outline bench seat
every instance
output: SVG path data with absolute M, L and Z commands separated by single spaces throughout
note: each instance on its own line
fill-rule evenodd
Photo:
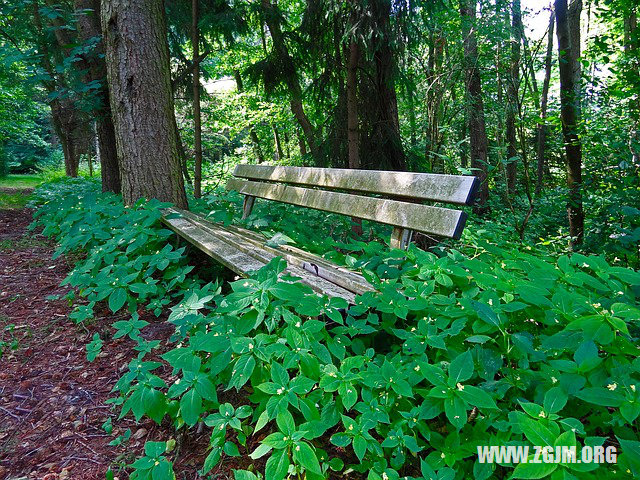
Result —
M 353 304 L 356 295 L 375 290 L 361 275 L 334 264 L 321 257 L 288 245 L 272 247 L 266 245 L 268 239 L 253 231 L 233 226 L 226 226 L 208 221 L 202 217 L 185 210 L 170 208 L 165 210 L 162 221 L 169 229 L 223 265 L 242 277 L 248 277 L 251 272 L 261 268 L 274 258 L 279 256 L 285 259 L 288 265 L 286 272 L 299 278 L 316 292 L 333 297 L 341 297 Z
M 406 249 L 414 231 L 437 237 L 459 238 L 464 228 L 467 216 L 466 212 L 443 204 L 472 205 L 478 186 L 478 180 L 472 176 L 307 167 L 274 166 L 241 164 L 236 166 L 233 176 L 228 182 L 226 188 L 244 194 L 243 218 L 248 218 L 258 198 L 369 220 L 392 226 L 393 230 L 389 244 L 393 248 Z M 284 258 L 288 264 L 287 272 L 299 278 L 318 293 L 346 299 L 350 303 L 354 303 L 355 295 L 375 290 L 361 275 L 334 264 L 321 257 L 288 245 L 272 247 L 266 245 L 267 239 L 257 233 L 234 226 L 225 226 L 211 222 L 188 211 L 172 208 L 165 211 L 163 222 L 178 235 L 239 275 L 246 277 L 278 256 Z

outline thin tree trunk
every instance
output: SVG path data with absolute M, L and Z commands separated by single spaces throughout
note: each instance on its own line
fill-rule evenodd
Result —
M 409 112 L 410 138 L 410 145 L 414 148 L 417 144 L 417 126 L 415 102 L 415 85 L 413 84 L 412 63 L 413 63 L 411 54 L 408 51 L 407 56 L 407 75 L 409 75 L 409 81 L 407 82 L 406 91 Z
M 628 11 L 623 12 L 624 18 L 624 50 L 629 60 L 629 74 L 634 78 L 640 78 L 640 49 L 637 28 L 637 19 L 636 6 L 631 5 Z M 636 168 L 640 167 L 640 99 L 637 95 L 629 97 L 629 111 L 631 119 L 631 125 L 628 144 L 631 155 L 632 163 Z
M 347 108 L 348 164 L 349 168 L 354 169 L 360 168 L 359 146 L 358 113 L 357 85 L 357 71 L 360 53 L 358 45 L 356 41 L 352 40 L 349 45 L 349 52 L 347 72 L 347 81 L 346 85 L 347 93 Z
M 480 73 L 477 67 L 478 54 L 477 49 L 477 42 L 475 30 L 476 8 L 476 0 L 460 0 L 460 9 L 464 47 L 465 77 L 466 88 L 468 97 L 468 116 L 470 140 L 471 167 L 481 183 L 474 211 L 478 213 L 484 213 L 487 208 L 486 204 L 489 196 L 487 173 L 487 162 L 488 140 L 487 140 Z
M 545 74 L 541 96 L 540 109 L 540 113 L 541 119 L 537 127 L 538 131 L 537 140 L 537 172 L 535 194 L 539 195 L 542 189 L 545 170 L 546 170 L 546 147 L 547 127 L 546 122 L 548 102 L 548 96 L 550 84 L 552 67 L 553 37 L 554 33 L 555 14 L 552 9 L 550 16 L 548 32 L 547 47 L 545 58 Z
M 428 62 L 429 66 L 427 101 L 427 108 L 428 130 L 426 159 L 431 171 L 437 173 L 444 173 L 444 160 L 440 153 L 441 138 L 440 131 L 440 115 L 442 99 L 444 91 L 443 84 L 441 79 L 444 54 L 444 46 L 446 42 L 439 31 L 431 35 L 430 57 Z
M 519 101 L 520 63 L 521 51 L 520 51 L 522 27 L 521 10 L 520 0 L 512 0 L 511 54 L 510 73 L 507 89 L 508 95 L 506 122 L 507 158 L 506 172 L 507 174 L 507 193 L 514 196 L 516 189 L 516 184 L 519 159 L 517 144 L 516 125 L 516 121 L 519 111 Z
M 122 190 L 124 204 L 131 205 L 140 198 L 152 198 L 173 203 L 180 208 L 188 208 L 178 153 L 173 102 L 171 87 L 165 13 L 162 0 L 142 0 L 135 2 L 124 0 L 112 0 L 102 3 L 102 22 L 106 51 L 107 76 L 111 94 L 111 103 L 119 157 L 121 166 Z
M 193 76 L 192 80 L 193 96 L 194 134 L 194 198 L 200 198 L 202 194 L 202 142 L 201 137 L 202 133 L 201 120 L 200 95 L 200 79 L 199 56 L 199 0 L 192 0 L 192 37 L 191 39 L 193 51 Z
M 359 144 L 359 126 L 357 88 L 357 72 L 360 55 L 360 49 L 358 44 L 353 38 L 349 44 L 349 52 L 347 68 L 346 94 L 347 96 L 347 116 L 348 158 L 348 167 L 352 169 L 356 169 L 360 168 Z M 352 232 L 358 236 L 363 235 L 362 223 L 361 219 L 352 216 Z
M 576 95 L 575 76 L 576 68 L 574 64 L 577 58 L 573 50 L 572 40 L 576 36 L 571 34 L 568 13 L 567 0 L 555 0 L 555 9 L 558 44 L 558 58 L 560 75 L 562 128 L 565 146 L 567 170 L 567 183 L 569 191 L 568 206 L 567 206 L 572 248 L 582 243 L 584 231 L 584 217 L 582 201 L 582 160 L 581 143 L 578 133 L 578 107 L 579 99 Z M 574 22 L 571 27 L 578 28 L 580 24 Z
M 95 119 L 97 154 L 101 167 L 102 192 L 121 193 L 121 181 L 117 153 L 115 134 L 111 112 L 108 84 L 106 78 L 106 66 L 104 58 L 104 45 L 100 42 L 91 56 L 85 60 L 88 68 L 85 80 L 89 82 L 100 82 L 100 88 L 96 93 L 99 101 L 98 106 L 93 112 Z M 102 35 L 100 17 L 100 0 L 74 0 L 74 7 L 76 11 L 77 24 L 80 37 L 85 43 L 94 38 Z
M 279 20 L 280 16 L 276 6 L 272 5 L 271 0 L 261 0 L 261 4 L 265 15 L 265 21 L 270 31 L 274 49 L 282 66 L 285 71 L 285 81 L 289 93 L 290 101 L 290 109 L 303 131 L 307 142 L 314 158 L 317 158 L 318 152 L 314 129 L 305 112 L 302 100 L 302 91 L 293 60 L 285 43 Z
M 272 123 L 272 129 L 274 137 L 274 160 L 277 164 L 283 157 L 283 152 L 280 138 L 279 131 L 276 125 Z

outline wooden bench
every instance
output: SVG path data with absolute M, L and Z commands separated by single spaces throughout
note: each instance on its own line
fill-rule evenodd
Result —
M 471 176 L 324 168 L 276 166 L 240 164 L 236 167 L 233 176 L 227 183 L 226 190 L 234 190 L 244 195 L 243 218 L 249 216 L 257 198 L 261 198 L 383 223 L 393 227 L 390 243 L 392 248 L 406 248 L 414 231 L 444 237 L 458 239 L 463 231 L 467 216 L 465 211 L 423 203 L 428 202 L 472 205 L 478 186 L 478 180 Z M 355 295 L 375 290 L 361 275 L 298 248 L 288 245 L 273 247 L 265 245 L 267 239 L 258 233 L 234 226 L 224 226 L 207 220 L 190 212 L 173 208 L 166 211 L 162 220 L 169 228 L 207 254 L 244 278 L 279 255 L 288 261 L 288 272 L 300 279 L 318 293 L 341 297 L 353 304 Z

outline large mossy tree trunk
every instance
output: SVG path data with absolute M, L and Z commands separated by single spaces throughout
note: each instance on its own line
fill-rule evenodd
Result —
M 121 180 L 118 162 L 115 132 L 111 112 L 108 86 L 106 76 L 106 66 L 104 58 L 104 44 L 99 42 L 89 56 L 84 57 L 85 82 L 99 82 L 100 86 L 96 93 L 97 105 L 93 111 L 96 126 L 97 148 L 101 169 L 102 191 L 120 194 L 121 190 Z M 100 0 L 74 0 L 79 37 L 85 44 L 102 35 L 100 16 Z
M 171 202 L 180 208 L 188 208 L 178 152 L 171 85 L 164 5 L 162 0 L 142 0 L 135 2 L 124 0 L 109 0 L 102 3 L 102 22 L 106 51 L 107 75 L 111 96 L 111 106 L 115 128 L 118 154 L 121 170 L 123 199 L 126 204 L 131 204 L 140 198 L 151 198 Z
M 561 118 L 566 157 L 567 177 L 567 184 L 569 191 L 569 195 L 567 208 L 572 247 L 582 243 L 584 231 L 584 215 L 582 201 L 582 160 L 581 141 L 578 134 L 579 105 L 580 99 L 576 93 L 580 90 L 576 88 L 575 82 L 577 67 L 573 64 L 578 60 L 573 48 L 572 40 L 576 35 L 571 33 L 571 28 L 579 28 L 579 22 L 569 22 L 569 16 L 567 0 L 555 0 L 556 27 L 557 31 L 560 81 Z
M 465 81 L 467 96 L 467 110 L 470 140 L 471 167 L 481 183 L 474 211 L 479 214 L 485 211 L 489 194 L 487 174 L 488 170 L 487 166 L 488 140 L 487 140 L 481 79 L 478 67 L 478 52 L 475 26 L 476 12 L 476 0 L 460 0 L 460 11 L 462 27 L 464 53 Z

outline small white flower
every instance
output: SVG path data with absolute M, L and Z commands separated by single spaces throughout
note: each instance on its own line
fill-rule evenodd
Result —
M 277 389 L 277 394 L 280 395 L 284 392 L 284 388 L 282 387 Z
M 464 389 L 464 385 L 462 385 L 459 381 L 457 384 L 457 388 L 459 391 L 463 391 Z
M 612 391 L 616 390 L 617 386 L 618 385 L 614 382 L 615 383 L 609 384 L 608 383 L 607 388 L 611 391 Z
M 300 451 L 300 446 L 296 446 L 295 449 L 296 451 Z
M 418 365 L 417 364 L 414 368 L 414 369 L 416 372 L 420 371 L 420 366 Z
M 254 347 L 255 346 L 251 343 L 250 342 L 248 346 L 249 350 L 252 350 Z
M 636 385 L 632 384 L 631 386 L 630 384 L 630 388 L 634 393 L 636 390 Z
M 537 415 L 541 418 L 546 418 L 545 412 L 544 411 L 540 411 L 539 415 Z
M 445 453 L 441 453 L 441 457 L 443 460 L 446 456 Z
M 553 384 L 557 383 L 557 381 L 558 381 L 556 377 L 552 376 L 551 379 Z
M 352 431 L 353 429 L 353 425 L 349 425 L 348 430 Z

